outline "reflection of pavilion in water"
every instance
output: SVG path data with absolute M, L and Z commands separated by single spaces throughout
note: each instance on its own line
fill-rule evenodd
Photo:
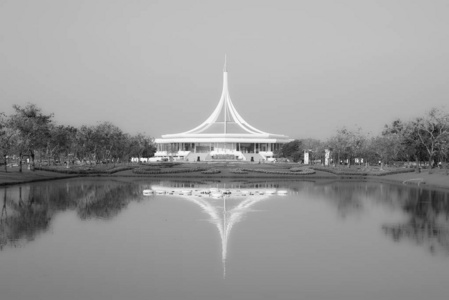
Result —
M 284 190 L 277 190 L 276 188 L 264 187 L 258 185 L 258 187 L 248 188 L 241 188 L 233 186 L 228 188 L 224 186 L 212 188 L 200 187 L 193 188 L 179 187 L 152 186 L 152 191 L 157 194 L 161 195 L 181 197 L 201 207 L 210 217 L 209 221 L 216 226 L 219 232 L 221 240 L 222 252 L 223 276 L 226 277 L 226 265 L 228 242 L 230 237 L 231 231 L 235 224 L 241 221 L 245 214 L 251 211 L 251 207 L 275 194 L 284 195 L 288 192 Z

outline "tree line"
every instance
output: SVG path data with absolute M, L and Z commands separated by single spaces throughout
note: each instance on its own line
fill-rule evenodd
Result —
M 109 122 L 103 122 L 92 126 L 84 125 L 77 127 L 62 125 L 55 122 L 53 114 L 45 114 L 36 104 L 28 104 L 23 107 L 14 104 L 14 113 L 10 115 L 0 112 L 0 153 L 3 158 L 4 166 L 7 172 L 8 161 L 17 157 L 20 173 L 22 169 L 22 162 L 25 157 L 30 160 L 30 167 L 33 171 L 36 161 L 52 164 L 63 162 L 69 164 L 79 160 L 88 163 L 110 162 L 114 163 L 128 161 L 132 157 L 152 156 L 156 150 L 154 139 L 141 133 L 133 135 L 124 132 L 116 126 Z
M 353 130 L 341 128 L 326 141 L 310 139 L 295 140 L 284 145 L 277 155 L 280 157 L 284 157 L 296 162 L 301 161 L 305 150 L 310 151 L 311 159 L 324 161 L 325 149 L 331 150 L 331 157 L 334 163 L 347 162 L 348 165 L 360 163 L 363 158 L 363 163 L 377 164 L 380 162 L 382 166 L 389 163 L 398 161 L 407 162 L 416 162 L 416 166 L 425 161 L 431 168 L 440 162 L 447 162 L 449 158 L 449 114 L 442 109 L 432 108 L 428 113 L 409 121 L 405 121 L 398 119 L 384 126 L 382 133 L 378 135 L 365 134 L 361 129 Z
M 77 127 L 63 125 L 55 123 L 53 114 L 44 114 L 40 108 L 34 104 L 28 104 L 23 107 L 14 104 L 14 114 L 8 115 L 0 112 L 0 154 L 3 158 L 3 163 L 7 172 L 8 160 L 15 157 L 22 171 L 22 162 L 25 157 L 30 160 L 32 170 L 37 161 L 44 161 L 49 164 L 60 162 L 72 163 L 76 161 L 83 161 L 87 163 L 110 162 L 115 163 L 129 161 L 131 157 L 152 157 L 156 149 L 153 138 L 141 133 L 134 135 L 124 133 L 121 129 L 109 122 L 103 122 L 92 126 L 84 125 Z M 303 153 L 306 149 L 310 154 L 310 159 L 324 161 L 325 149 L 330 149 L 332 162 L 337 164 L 343 161 L 349 165 L 357 163 L 386 164 L 397 161 L 412 162 L 420 163 L 426 161 L 429 166 L 433 166 L 439 162 L 447 162 L 449 157 L 449 114 L 442 109 L 434 108 L 424 115 L 408 121 L 396 120 L 384 126 L 382 133 L 374 136 L 363 132 L 362 129 L 351 130 L 344 127 L 339 129 L 328 139 L 324 141 L 311 138 L 293 141 L 284 145 L 276 154 L 277 157 L 284 157 L 296 162 L 304 159 Z

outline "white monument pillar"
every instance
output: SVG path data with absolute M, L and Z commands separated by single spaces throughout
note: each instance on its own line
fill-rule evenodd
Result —
M 325 166 L 329 166 L 330 162 L 330 151 L 329 149 L 325 149 Z

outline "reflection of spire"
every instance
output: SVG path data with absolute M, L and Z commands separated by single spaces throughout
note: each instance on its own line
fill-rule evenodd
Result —
M 227 241 L 228 239 L 227 232 L 228 231 L 224 230 L 225 237 L 223 238 L 222 236 L 222 256 L 223 274 L 224 279 L 226 275 L 226 263 Z M 223 228 L 227 229 L 227 221 L 226 202 L 226 198 L 227 197 L 223 196 Z M 223 241 L 225 241 L 225 243 L 223 246 Z
M 213 199 L 201 197 L 194 195 L 182 195 L 180 196 L 198 205 L 211 217 L 209 221 L 216 226 L 220 235 L 222 247 L 222 253 L 223 275 L 225 278 L 226 274 L 226 265 L 228 242 L 233 226 L 240 221 L 244 215 L 248 212 L 250 207 L 259 202 L 269 197 L 271 195 L 256 195 L 250 196 L 251 198 L 243 200 L 236 206 L 228 210 L 226 203 L 226 201 L 231 198 L 227 196 L 223 196 L 223 204 L 222 213 L 219 213 L 220 207 L 214 206 Z
M 245 199 L 238 198 L 231 195 L 224 195 L 218 199 L 223 199 L 222 207 L 215 205 L 217 199 L 215 199 L 206 195 L 195 195 L 183 193 L 183 195 L 176 195 L 176 197 L 181 197 L 201 207 L 205 213 L 207 213 L 210 217 L 209 221 L 217 227 L 220 235 L 222 247 L 222 254 L 223 276 L 224 278 L 226 275 L 226 268 L 227 250 L 228 242 L 233 226 L 241 220 L 245 214 L 249 211 L 250 207 L 261 201 L 270 197 L 270 194 L 254 194 Z M 235 201 L 239 201 L 239 204 L 232 208 L 229 207 L 226 202 L 230 200 Z M 173 190 L 173 187 L 168 189 Z
M 222 228 L 218 228 L 220 232 L 222 243 L 222 252 L 223 274 L 224 278 L 226 274 L 226 264 L 228 239 L 229 239 L 233 226 L 240 221 L 243 217 L 249 210 L 251 206 L 269 197 L 269 195 L 252 195 L 251 198 L 243 200 L 241 203 L 228 211 L 227 212 L 226 205 L 226 199 L 227 197 L 223 197 L 224 208 L 223 211 L 223 224 Z

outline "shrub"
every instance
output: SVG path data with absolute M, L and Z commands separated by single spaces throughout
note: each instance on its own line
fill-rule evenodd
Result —
M 317 171 L 321 171 L 326 172 L 337 175 L 360 175 L 367 176 L 368 174 L 369 173 L 363 172 L 341 170 L 332 168 L 321 167 L 315 166 L 311 166 L 310 168 Z
M 337 175 L 360 176 L 381 176 L 392 175 L 397 174 L 414 172 L 414 169 L 410 169 L 406 168 L 393 170 L 389 171 L 384 171 L 382 172 L 378 170 L 375 172 L 359 171 L 359 172 L 352 170 L 347 170 L 349 171 L 338 169 L 324 167 L 312 166 L 310 168 L 314 170 L 326 172 L 331 173 Z
M 148 171 L 161 171 L 161 168 L 155 167 L 142 167 L 140 168 L 139 169 L 139 170 Z
M 309 170 L 309 168 L 299 167 L 293 167 L 289 169 L 291 172 L 302 172 L 306 170 Z
M 316 172 L 314 170 L 308 169 L 303 169 L 302 172 L 298 172 L 280 171 L 271 170 L 259 169 L 242 169 L 243 171 L 261 173 L 267 174 L 286 175 L 308 175 L 313 174 Z
M 203 174 L 216 174 L 221 173 L 221 171 L 216 169 L 209 169 L 204 171 L 200 172 Z
M 165 174 L 185 173 L 196 172 L 204 171 L 207 169 L 203 168 L 192 168 L 180 169 L 160 170 L 145 170 L 142 168 L 138 168 L 140 169 L 135 169 L 134 168 L 133 173 L 137 174 L 146 175 Z
M 405 173 L 410 173 L 414 172 L 414 169 L 403 169 L 401 170 L 387 171 L 382 173 L 374 174 L 372 175 L 380 176 L 391 175 Z
M 248 174 L 248 172 L 243 170 L 243 169 L 238 168 L 236 169 L 230 170 L 230 173 L 239 174 Z

